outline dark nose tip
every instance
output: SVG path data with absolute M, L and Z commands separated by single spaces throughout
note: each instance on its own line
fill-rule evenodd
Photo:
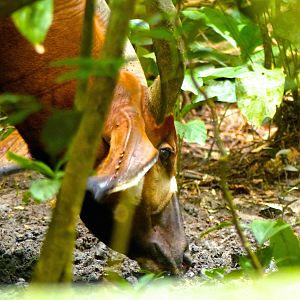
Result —
M 163 269 L 167 270 L 171 272 L 171 275 L 177 276 L 181 275 L 187 271 L 191 265 L 192 261 L 189 253 L 188 250 L 182 251 L 171 251 L 175 249 L 171 247 L 164 247 L 167 245 L 162 245 L 159 243 L 154 242 L 152 245 L 152 248 L 154 252 L 153 255 L 163 267 Z
M 191 255 L 190 254 L 188 250 L 184 252 L 183 257 L 183 268 L 185 272 L 191 267 L 193 262 L 192 261 Z

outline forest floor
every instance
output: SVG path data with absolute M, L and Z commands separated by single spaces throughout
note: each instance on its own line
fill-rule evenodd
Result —
M 228 175 L 229 188 L 233 194 L 239 216 L 244 224 L 248 224 L 254 219 L 282 217 L 293 225 L 297 223 L 300 210 L 300 192 L 297 188 L 300 182 L 299 173 L 285 166 L 299 167 L 300 153 L 294 148 L 282 152 L 283 157 L 277 154 L 279 149 L 270 148 L 267 141 L 269 134 L 274 134 L 275 128 L 263 128 L 255 130 L 247 125 L 237 109 L 233 107 L 226 110 L 221 126 L 222 138 L 226 147 L 230 152 Z M 213 140 L 212 125 L 207 122 L 208 138 L 206 145 L 184 144 L 182 149 L 181 170 L 179 178 L 180 198 L 187 236 L 189 240 L 192 259 L 192 265 L 183 278 L 203 278 L 204 269 L 224 268 L 228 271 L 238 268 L 238 256 L 245 253 L 233 226 L 215 230 L 201 237 L 202 232 L 231 220 L 231 214 L 223 198 L 219 182 L 219 153 L 216 146 L 211 147 Z M 22 195 L 27 189 L 33 174 L 25 173 L 11 176 L 0 180 L 0 284 L 4 285 L 9 284 L 26 285 L 30 280 L 50 218 L 53 204 L 49 203 L 39 204 L 22 202 Z M 118 272 L 122 277 L 131 283 L 137 282 L 139 267 L 137 263 L 109 249 L 90 233 L 80 221 L 78 223 L 74 267 L 74 282 L 99 282 L 108 271 L 107 264 L 109 257 L 119 261 Z M 209 110 L 205 108 L 193 116 L 206 120 L 210 120 Z M 217 108 L 220 118 L 224 115 L 225 109 L 222 105 Z

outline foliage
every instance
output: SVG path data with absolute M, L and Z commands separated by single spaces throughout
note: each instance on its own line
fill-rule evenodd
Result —
M 43 0 L 24 7 L 12 14 L 12 19 L 15 25 L 23 36 L 29 41 L 37 48 L 43 42 L 45 38 L 49 28 L 52 22 L 53 12 L 53 0 Z
M 54 198 L 58 192 L 60 188 L 64 172 L 59 169 L 62 165 L 62 161 L 58 163 L 57 167 L 53 171 L 49 166 L 44 163 L 40 161 L 32 160 L 18 155 L 11 152 L 8 153 L 8 158 L 14 161 L 22 167 L 28 170 L 32 170 L 41 174 L 48 178 L 34 180 L 30 186 L 30 193 L 33 199 L 38 202 L 43 202 Z
M 31 114 L 38 111 L 40 108 L 40 104 L 35 101 L 34 97 L 22 95 L 17 95 L 6 93 L 0 95 L 0 114 L 4 115 L 0 120 L 1 123 L 13 125 L 20 123 L 24 120 Z
M 280 270 L 287 267 L 300 267 L 300 243 L 299 239 L 290 225 L 286 223 L 282 220 L 272 221 L 274 220 L 256 220 L 251 223 L 250 227 L 253 234 L 258 244 L 258 250 L 256 251 L 260 260 L 265 268 L 269 267 L 269 265 L 273 258 L 277 268 Z M 269 242 L 268 246 L 265 244 Z
M 272 119 L 282 102 L 284 91 L 290 90 L 294 95 L 293 101 L 298 101 L 299 78 L 298 51 L 300 45 L 299 22 L 300 7 L 297 1 L 289 0 L 269 1 L 247 0 L 238 0 L 236 5 L 230 7 L 217 3 L 215 7 L 187 8 L 181 11 L 182 26 L 174 33 L 183 37 L 187 68 L 181 90 L 190 100 L 183 104 L 180 98 L 175 114 L 177 118 L 175 125 L 179 138 L 189 143 L 204 143 L 206 139 L 206 131 L 204 123 L 200 119 L 184 120 L 192 110 L 206 104 L 208 99 L 228 103 L 236 103 L 250 124 L 260 126 L 267 119 Z M 289 267 L 300 267 L 300 243 L 291 226 L 281 221 L 255 220 L 249 227 L 257 242 L 256 254 L 263 268 L 267 269 L 274 263 L 279 270 Z M 151 19 L 133 19 L 130 24 L 130 35 L 150 85 L 158 74 L 152 39 L 172 40 L 170 33 L 164 28 L 157 28 L 150 31 L 150 25 L 158 21 Z M 12 20 L 18 29 L 39 51 L 52 21 L 53 0 L 43 0 L 21 9 L 12 15 Z M 70 144 L 82 115 L 73 111 L 58 111 L 50 118 L 43 132 L 43 140 L 51 157 L 56 157 Z M 54 197 L 60 188 L 63 173 L 60 169 L 61 163 L 53 170 L 44 163 L 26 159 L 10 152 L 9 157 L 25 168 L 38 172 L 47 177 L 31 183 L 30 191 L 33 198 L 40 202 Z M 66 73 L 57 80 L 61 82 L 74 79 L 86 79 L 90 76 L 113 76 L 123 63 L 123 59 L 97 60 L 86 58 L 75 58 L 53 63 L 54 67 L 65 66 L 78 69 Z M 1 120 L 13 125 L 23 121 L 27 116 L 40 108 L 32 97 L 4 94 L 0 96 Z M 238 275 L 252 274 L 254 270 L 248 257 L 243 256 L 238 259 L 241 269 Z M 233 276 L 239 272 L 228 274 L 222 269 L 202 271 L 207 278 L 220 278 Z M 156 277 L 152 274 L 147 274 L 140 282 L 141 289 Z M 63 118 L 65 126 L 63 131 L 58 126 Z M 55 131 L 57 138 L 55 142 L 49 140 Z M 228 222 L 219 227 L 229 226 Z
M 175 125 L 178 136 L 182 139 L 189 143 L 191 143 L 204 144 L 206 140 L 206 130 L 204 122 L 200 120 L 193 120 L 186 123 L 182 123 L 178 121 L 175 121 Z
M 293 267 L 296 271 L 300 266 L 300 241 L 291 226 L 282 220 L 254 220 L 248 225 L 244 225 L 253 235 L 257 243 L 255 253 L 259 260 L 263 268 L 265 273 L 274 272 L 277 270 L 283 271 L 292 269 Z M 228 271 L 226 268 L 218 268 L 210 270 L 203 269 L 202 274 L 209 280 L 211 279 L 218 280 L 238 278 L 256 274 L 249 257 L 243 255 L 237 258 L 240 268 L 239 270 Z M 201 237 L 212 232 L 212 231 L 219 230 L 225 227 L 233 225 L 231 222 L 223 222 L 218 226 L 211 228 L 204 233 L 201 234 Z

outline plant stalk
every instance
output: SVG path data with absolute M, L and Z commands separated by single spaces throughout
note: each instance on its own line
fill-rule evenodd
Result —
M 117 82 L 118 71 L 108 77 L 96 77 L 89 91 L 89 96 L 78 131 L 75 136 L 69 151 L 69 160 L 66 166 L 65 174 L 49 228 L 42 248 L 40 257 L 35 270 L 33 278 L 33 283 L 45 283 L 70 282 L 72 279 L 72 265 L 75 240 L 75 229 L 78 216 L 81 208 L 86 187 L 86 183 L 94 164 L 104 122 L 112 100 L 114 88 Z M 105 42 L 100 58 L 114 60 L 122 57 L 124 44 L 128 29 L 128 22 L 133 14 L 135 0 L 113 0 L 111 7 L 111 15 L 109 24 L 107 29 Z M 119 31 L 116 35 L 116 27 Z

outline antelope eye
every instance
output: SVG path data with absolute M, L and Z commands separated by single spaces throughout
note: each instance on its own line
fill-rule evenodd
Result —
M 172 149 L 164 147 L 164 148 L 159 149 L 159 157 L 162 163 L 167 162 L 172 154 L 173 150 L 172 152 Z

